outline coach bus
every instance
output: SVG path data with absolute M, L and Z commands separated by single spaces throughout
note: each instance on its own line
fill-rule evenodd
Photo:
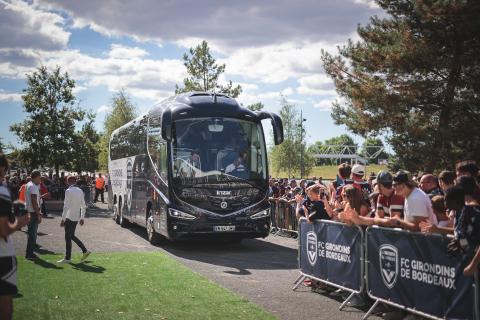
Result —
M 175 96 L 159 103 L 148 112 L 114 131 L 110 137 L 109 150 L 110 205 L 113 209 L 115 221 L 124 228 L 132 223 L 146 227 L 150 243 L 157 243 L 162 239 L 175 240 L 200 236 L 227 237 L 235 239 L 266 237 L 270 229 L 270 216 L 268 198 L 268 166 L 266 145 L 261 120 L 269 119 L 272 123 L 274 144 L 280 144 L 283 140 L 283 125 L 279 116 L 269 112 L 253 112 L 239 105 L 236 100 L 224 95 L 200 92 L 192 92 Z

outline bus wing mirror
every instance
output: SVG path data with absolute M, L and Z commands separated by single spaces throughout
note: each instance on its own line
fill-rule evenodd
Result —
M 275 145 L 278 145 L 282 143 L 284 139 L 283 127 L 283 123 L 281 118 L 276 114 L 271 112 L 259 111 L 260 112 L 256 112 L 256 114 L 260 120 L 269 119 L 271 120 L 271 122 L 273 129 L 274 141 Z
M 162 114 L 161 121 L 161 134 L 163 139 L 167 141 L 171 141 L 172 139 L 172 116 L 171 111 L 170 109 L 166 109 Z

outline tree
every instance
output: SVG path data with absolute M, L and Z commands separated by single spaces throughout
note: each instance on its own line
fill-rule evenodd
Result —
M 384 147 L 384 145 L 381 139 L 373 137 L 368 137 L 364 142 L 362 146 L 362 151 L 361 149 L 360 155 L 371 161 L 377 164 L 379 159 L 388 159 L 389 155 L 385 152 Z
M 255 111 L 259 111 L 263 110 L 264 106 L 263 103 L 259 102 L 256 103 L 252 104 L 251 104 L 247 106 L 248 109 L 255 112 Z
M 376 0 L 388 15 L 384 18 L 372 17 L 368 25 L 357 29 L 361 40 L 357 42 L 350 41 L 339 50 L 339 55 L 333 56 L 323 51 L 322 56 L 325 70 L 334 80 L 337 91 L 344 102 L 334 102 L 332 116 L 336 123 L 346 125 L 352 132 L 365 136 L 385 133 L 388 141 L 396 153 L 397 164 L 405 169 L 431 171 L 436 169 L 451 168 L 456 160 L 467 159 L 480 160 L 480 109 L 477 104 L 480 91 L 480 21 L 480 2 L 476 1 Z
M 112 96 L 111 103 L 111 111 L 106 116 L 104 122 L 104 132 L 97 143 L 97 147 L 99 151 L 98 161 L 100 169 L 105 170 L 107 169 L 108 161 L 108 147 L 111 134 L 116 129 L 122 126 L 136 117 L 136 109 L 129 97 L 124 90 L 121 90 Z
M 24 111 L 28 114 L 28 118 L 21 123 L 14 124 L 10 128 L 20 139 L 23 144 L 22 157 L 28 164 L 28 168 L 34 168 L 40 165 L 47 165 L 55 168 L 58 175 L 60 166 L 68 166 L 77 146 L 75 126 L 84 119 L 85 111 L 75 104 L 76 99 L 72 91 L 75 86 L 74 80 L 69 77 L 68 73 L 61 73 L 61 68 L 57 67 L 50 73 L 46 67 L 42 66 L 31 74 L 27 74 L 27 88 L 23 90 L 22 98 Z
M 73 155 L 70 166 L 72 170 L 80 174 L 82 171 L 93 172 L 98 169 L 98 160 L 99 150 L 96 145 L 100 139 L 100 134 L 98 134 L 94 128 L 95 115 L 90 112 L 87 116 L 88 121 L 83 124 L 81 131 L 77 133 L 76 138 L 75 138 L 77 146 L 74 150 Z
M 218 82 L 219 78 L 225 71 L 225 64 L 218 65 L 210 52 L 207 41 L 203 40 L 201 44 L 194 48 L 190 48 L 189 54 L 185 53 L 183 57 L 185 67 L 187 68 L 188 77 L 183 80 L 183 88 L 176 85 L 175 94 L 192 91 L 203 91 L 208 92 L 213 91 L 225 94 L 234 98 L 238 97 L 242 90 L 241 85 L 233 86 L 232 81 L 228 81 L 226 85 L 220 85 Z
M 2 138 L 0 138 L 0 153 L 3 153 L 5 148 L 5 146 L 2 141 Z
M 305 129 L 300 125 L 302 120 L 295 106 L 282 97 L 281 102 L 280 117 L 282 118 L 284 130 L 284 142 L 280 145 L 273 146 L 271 150 L 271 159 L 273 170 L 277 175 L 282 170 L 286 170 L 289 177 L 294 176 L 298 176 L 301 171 L 301 152 L 303 147 L 304 154 L 303 156 L 304 172 L 307 176 L 314 164 L 314 160 L 311 154 L 306 148 L 305 133 L 300 131 Z

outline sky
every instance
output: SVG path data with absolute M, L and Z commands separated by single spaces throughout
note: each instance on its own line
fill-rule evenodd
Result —
M 348 39 L 358 39 L 356 32 L 358 24 L 367 25 L 370 16 L 382 13 L 371 0 L 299 0 L 233 1 L 139 0 L 135 1 L 93 0 L 72 1 L 50 0 L 21 1 L 17 0 L 0 0 L 0 137 L 4 143 L 19 145 L 19 141 L 9 130 L 9 125 L 22 121 L 26 116 L 22 109 L 22 91 L 26 86 L 26 75 L 42 65 L 52 69 L 59 66 L 76 81 L 75 93 L 80 106 L 96 113 L 95 127 L 102 131 L 105 115 L 109 112 L 112 95 L 123 88 L 140 113 L 146 112 L 153 104 L 174 94 L 175 84 L 181 85 L 186 73 L 182 58 L 183 54 L 203 40 L 207 41 L 217 62 L 227 65 L 221 83 L 230 80 L 242 86 L 243 92 L 237 100 L 245 105 L 262 101 L 268 111 L 278 112 L 282 95 L 304 113 L 308 144 L 348 132 L 345 127 L 335 125 L 330 115 L 331 103 L 338 98 L 332 81 L 322 70 L 321 49 L 336 54 L 338 45 L 346 44 Z M 358 144 L 362 139 L 351 134 Z

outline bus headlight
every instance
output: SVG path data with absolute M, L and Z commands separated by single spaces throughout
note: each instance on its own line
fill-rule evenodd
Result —
M 265 218 L 270 216 L 270 209 L 265 209 L 267 210 L 264 210 L 250 216 L 251 219 L 256 219 Z
M 197 218 L 196 216 L 180 211 L 175 209 L 169 208 L 169 214 L 171 217 L 183 219 L 188 220 L 193 220 Z

